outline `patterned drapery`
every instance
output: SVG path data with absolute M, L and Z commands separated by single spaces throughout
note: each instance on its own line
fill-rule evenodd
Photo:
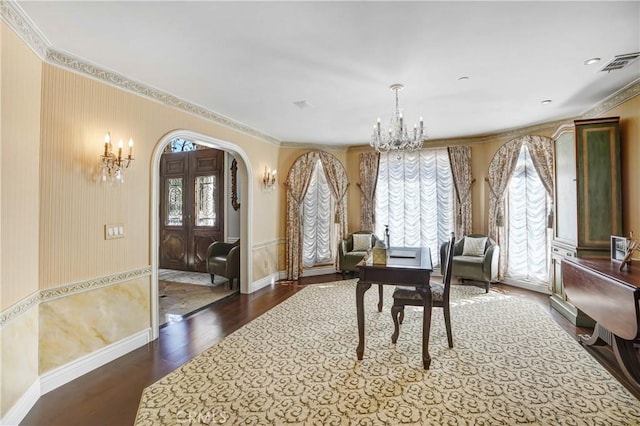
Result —
M 320 151 L 312 151 L 299 157 L 294 163 L 289 171 L 286 182 L 287 188 L 286 245 L 286 267 L 288 280 L 297 280 L 303 268 L 302 249 L 302 228 L 303 218 L 301 214 L 301 207 L 309 185 L 315 162 L 319 159 L 322 163 L 326 178 L 336 203 L 335 221 L 338 226 L 338 231 L 336 235 L 336 240 L 332 244 L 337 245 L 338 240 L 344 238 L 347 232 L 346 201 L 346 193 L 348 182 L 344 168 L 336 157 L 328 153 Z
M 361 220 L 360 229 L 373 232 L 375 221 L 375 204 L 374 206 L 376 185 L 378 176 L 378 171 L 380 154 L 376 152 L 368 152 L 359 154 L 360 164 L 360 181 L 359 185 L 361 196 Z
M 488 220 L 489 236 L 494 239 L 500 247 L 499 268 L 498 279 L 503 278 L 506 267 L 506 258 L 505 254 L 508 250 L 504 227 L 504 197 L 510 178 L 514 171 L 523 141 L 521 137 L 511 141 L 501 147 L 496 153 L 489 166 L 489 216 Z
M 523 144 L 527 144 L 532 160 L 546 190 L 553 195 L 553 147 L 551 139 L 543 137 L 526 135 L 512 140 L 501 147 L 496 153 L 489 166 L 489 224 L 489 236 L 495 240 L 500 247 L 499 278 L 503 278 L 506 268 L 506 256 L 509 251 L 504 228 L 504 212 L 505 208 L 504 197 L 511 177 L 513 173 Z
M 457 209 L 455 229 L 458 236 L 469 234 L 472 232 L 472 197 L 471 188 L 473 181 L 471 167 L 471 148 L 467 146 L 448 147 L 449 158 L 457 200 Z
M 525 141 L 528 147 L 532 160 L 534 166 L 548 194 L 553 197 L 554 188 L 553 165 L 553 140 L 549 138 L 540 136 L 525 136 Z

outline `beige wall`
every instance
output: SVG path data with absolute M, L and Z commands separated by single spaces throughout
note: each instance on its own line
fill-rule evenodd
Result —
M 176 129 L 185 129 L 235 144 L 247 153 L 254 175 L 261 177 L 265 162 L 277 163 L 278 147 L 244 134 L 45 63 L 43 77 L 42 157 L 46 158 L 41 167 L 41 201 L 46 210 L 41 219 L 42 236 L 40 249 L 42 258 L 40 264 L 41 288 L 48 288 L 72 282 L 142 267 L 150 264 L 150 174 L 158 172 L 151 169 L 152 151 L 162 136 Z M 113 140 L 133 138 L 135 163 L 126 173 L 126 181 L 122 184 L 104 184 L 97 181 L 98 158 L 103 148 L 102 139 L 105 131 L 110 131 Z M 277 239 L 274 224 L 279 214 L 277 198 L 262 191 L 260 181 L 254 178 L 253 184 L 255 209 L 250 221 L 253 231 L 253 240 L 257 243 Z M 126 229 L 126 238 L 106 241 L 103 236 L 104 224 L 123 223 Z
M 40 101 L 42 65 L 40 61 L 4 24 L 0 23 L 0 120 L 1 124 L 0 135 L 0 312 L 36 293 L 38 289 L 39 187 Z M 7 412 L 38 378 L 38 309 L 33 305 L 24 310 L 23 314 L 0 325 L 0 418 L 5 416 Z
M 311 149 L 305 148 L 280 147 L 215 123 L 40 61 L 4 24 L 0 24 L 2 41 L 1 63 L 0 194 L 0 307 L 3 311 L 17 303 L 23 303 L 34 293 L 145 268 L 151 263 L 150 201 L 152 176 L 152 152 L 163 136 L 176 129 L 185 129 L 233 144 L 246 153 L 254 178 L 248 183 L 253 189 L 253 212 L 249 219 L 253 237 L 254 282 L 284 269 L 284 251 L 287 172 L 298 157 Z M 37 378 L 38 373 L 62 365 L 147 327 L 149 307 L 149 276 L 117 284 L 95 292 L 77 293 L 26 311 L 0 327 L 1 368 L 13 375 L 2 374 L 2 416 Z M 640 161 L 640 96 L 602 115 L 622 116 L 623 196 L 624 232 L 640 232 L 638 183 L 640 174 L 636 166 Z M 484 180 L 490 159 L 503 144 L 522 134 L 552 135 L 555 125 L 487 137 L 430 142 L 438 146 L 469 143 L 472 147 L 473 174 L 474 232 L 487 231 L 488 189 Z M 68 355 L 52 336 L 64 334 L 66 320 L 59 315 L 70 305 L 77 322 L 91 319 L 95 309 L 90 296 L 98 297 L 108 313 L 103 320 L 105 325 L 121 316 L 116 305 L 135 306 L 136 321 L 132 329 L 123 324 L 107 339 L 85 347 L 82 336 L 61 338 L 67 344 L 79 349 Z M 104 131 L 110 131 L 114 140 L 134 138 L 135 165 L 127 172 L 125 184 L 107 185 L 97 181 L 97 167 Z M 358 154 L 365 148 L 325 149 L 335 155 L 345 167 L 350 184 L 348 191 L 348 226 L 350 231 L 359 229 L 360 209 Z M 127 238 L 106 241 L 103 236 L 104 224 L 124 223 Z M 265 166 L 278 169 L 278 184 L 274 191 L 264 191 L 261 181 Z M 25 358 L 15 357 L 16 351 L 28 354 Z
M 3 24 L 1 28 L 2 94 L 0 118 L 2 122 L 0 153 L 0 230 L 1 234 L 0 259 L 0 306 L 3 310 L 38 290 L 38 245 L 39 229 L 38 225 L 39 207 L 39 165 L 41 90 L 41 78 L 42 68 L 40 60 Z
M 640 125 L 640 96 L 636 96 L 627 102 L 600 115 L 601 117 L 620 116 L 621 146 L 622 198 L 623 233 L 626 237 L 633 231 L 635 238 L 640 237 Z M 640 254 L 636 254 L 635 258 L 639 258 Z

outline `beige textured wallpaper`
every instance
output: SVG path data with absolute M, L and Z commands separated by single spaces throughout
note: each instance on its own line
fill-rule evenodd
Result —
M 41 107 L 40 95 L 42 66 L 41 62 L 15 35 L 5 24 L 1 23 L 1 81 L 2 93 L 1 102 L 0 181 L 0 308 L 5 309 L 38 290 L 39 184 L 40 111 Z
M 41 289 L 143 267 L 150 264 L 150 191 L 151 173 L 151 157 L 154 148 L 164 135 L 176 129 L 186 129 L 235 144 L 246 152 L 255 177 L 261 177 L 265 164 L 277 162 L 278 147 L 269 143 L 79 75 L 45 64 L 43 74 L 42 152 L 41 179 L 42 230 L 40 250 L 41 255 L 40 270 Z M 103 134 L 110 130 L 113 140 L 133 138 L 135 163 L 127 172 L 124 184 L 105 184 L 97 181 L 98 158 L 103 148 Z M 254 212 L 249 222 L 252 227 L 254 244 L 277 238 L 278 193 L 262 192 L 260 179 L 250 183 L 254 189 Z M 124 224 L 126 238 L 108 241 L 104 239 L 104 224 Z

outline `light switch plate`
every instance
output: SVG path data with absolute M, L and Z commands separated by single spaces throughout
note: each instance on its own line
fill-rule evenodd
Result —
M 124 238 L 125 234 L 125 229 L 124 224 L 108 224 L 104 226 L 104 234 L 106 240 L 120 238 Z

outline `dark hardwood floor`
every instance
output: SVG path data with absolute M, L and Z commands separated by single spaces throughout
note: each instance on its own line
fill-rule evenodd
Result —
M 238 294 L 216 303 L 181 321 L 160 329 L 160 337 L 147 345 L 42 396 L 20 425 L 40 426 L 105 425 L 121 426 L 133 424 L 142 390 L 236 330 L 304 288 L 305 285 L 341 280 L 339 273 L 315 277 L 303 278 L 298 283 L 288 284 L 277 283 L 250 295 Z M 550 307 L 548 296 L 505 285 L 497 284 L 492 286 L 492 290 L 522 297 L 537 303 L 568 333 L 576 339 L 579 334 L 590 333 L 588 329 L 577 328 Z M 588 351 L 640 400 L 640 391 L 624 378 L 610 349 L 605 348 Z

